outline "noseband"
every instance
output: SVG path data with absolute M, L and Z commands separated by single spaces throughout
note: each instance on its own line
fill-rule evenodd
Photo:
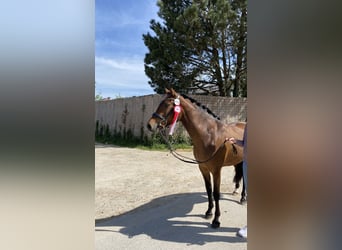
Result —
M 168 117 L 169 117 L 172 112 L 173 112 L 174 108 L 170 108 L 172 109 L 167 113 L 166 117 L 163 116 L 155 112 L 152 115 L 153 118 L 157 118 L 161 120 L 159 122 L 158 124 L 158 128 L 160 128 L 164 129 L 166 126 Z M 171 98 L 169 99 L 173 99 L 175 98 Z
M 157 113 L 154 113 L 153 112 L 152 117 L 160 119 L 162 121 L 164 121 L 168 118 L 163 117 L 163 116 Z
M 165 116 L 167 117 L 165 117 L 157 113 L 153 113 L 152 116 L 152 117 L 160 119 L 159 123 L 158 124 L 158 128 L 165 128 L 166 124 L 167 124 L 167 120 L 169 116 L 173 110 L 172 108 L 169 113 Z

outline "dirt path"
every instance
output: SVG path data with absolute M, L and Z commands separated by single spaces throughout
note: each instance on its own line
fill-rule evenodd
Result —
M 208 228 L 210 221 L 205 220 L 199 215 L 204 213 L 207 206 L 204 183 L 197 165 L 184 163 L 176 159 L 167 152 L 149 151 L 96 144 L 95 149 L 95 220 L 113 217 L 114 218 L 96 223 L 96 249 L 116 249 L 110 244 L 113 240 L 122 242 L 119 249 L 126 249 L 127 244 L 137 244 L 131 241 L 131 234 L 135 234 L 148 243 L 152 238 L 162 240 L 163 244 L 174 242 L 182 244 L 198 246 L 209 242 L 215 249 L 218 245 L 207 237 L 207 241 L 199 241 L 206 238 L 199 237 L 197 242 L 198 234 L 190 236 L 191 240 L 170 239 L 169 230 L 175 230 L 174 225 L 169 223 L 177 212 L 181 214 L 193 214 L 195 218 L 188 218 L 192 222 L 197 221 L 205 227 L 205 232 L 212 232 Z M 234 187 L 233 183 L 234 167 L 225 167 L 222 171 L 222 179 L 221 190 L 222 194 L 221 209 L 221 231 L 229 225 L 231 238 L 225 237 L 221 244 L 233 244 L 235 249 L 246 249 L 246 243 L 238 240 L 235 235 L 236 230 L 247 223 L 247 206 L 238 205 L 239 196 L 231 196 Z M 167 240 L 155 234 L 155 230 L 146 226 L 146 215 L 150 221 L 155 220 L 154 224 L 163 223 L 159 226 L 166 230 L 165 234 L 169 235 Z M 193 157 L 192 152 L 181 152 L 186 156 Z M 166 245 L 155 247 L 155 249 L 169 249 Z M 130 219 L 135 221 L 134 227 L 130 227 Z M 171 244 L 170 249 L 178 249 L 175 245 Z M 139 222 L 143 229 L 138 230 Z M 109 233 L 110 231 L 122 233 L 118 234 Z M 156 215 L 151 215 L 152 211 L 155 211 Z M 193 233 L 198 231 L 190 230 L 189 232 Z M 146 235 L 150 236 L 146 238 L 141 235 Z M 227 245 L 221 245 L 228 249 Z M 215 232 L 223 233 L 219 230 Z M 158 231 L 163 230 L 159 227 Z

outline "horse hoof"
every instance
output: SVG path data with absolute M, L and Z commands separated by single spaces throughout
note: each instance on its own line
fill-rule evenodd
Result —
M 245 198 L 241 198 L 240 203 L 242 205 L 248 204 L 247 203 L 247 199 Z
M 220 222 L 218 221 L 213 221 L 211 225 L 212 228 L 219 228 L 220 226 Z

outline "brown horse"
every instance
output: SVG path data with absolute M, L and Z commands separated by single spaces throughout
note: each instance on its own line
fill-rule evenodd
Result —
M 162 100 L 153 116 L 149 120 L 147 126 L 150 131 L 154 131 L 158 129 L 164 129 L 172 124 L 175 113 L 174 106 L 180 106 L 180 111 L 178 119 L 183 125 L 192 139 L 193 145 L 193 153 L 195 158 L 199 165 L 199 168 L 203 176 L 208 197 L 208 209 L 205 214 L 205 218 L 209 218 L 212 216 L 213 200 L 213 196 L 215 201 L 215 216 L 212 222 L 212 227 L 216 228 L 220 226 L 219 218 L 220 214 L 219 200 L 220 196 L 221 170 L 223 166 L 230 166 L 235 165 L 236 174 L 234 178 L 237 187 L 239 187 L 239 183 L 242 177 L 242 167 L 243 151 L 242 147 L 234 146 L 227 141 L 227 138 L 233 137 L 239 139 L 243 138 L 245 123 L 237 123 L 225 124 L 216 118 L 209 109 L 204 110 L 203 107 L 199 107 L 193 99 L 177 93 L 172 89 L 170 90 L 166 89 L 166 98 Z M 243 184 L 243 189 L 241 197 L 241 202 L 245 201 L 245 189 Z M 213 178 L 214 189 L 212 193 L 211 174 Z

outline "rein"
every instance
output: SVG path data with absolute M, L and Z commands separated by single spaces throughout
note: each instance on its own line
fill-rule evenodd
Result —
M 174 101 L 174 108 L 169 111 L 165 117 L 155 112 L 152 116 L 157 118 L 161 120 L 160 121 L 158 125 L 160 134 L 166 143 L 172 155 L 176 158 L 184 162 L 194 164 L 198 164 L 205 163 L 209 161 L 214 158 L 218 151 L 222 149 L 227 141 L 230 139 L 226 138 L 217 150 L 207 159 L 203 161 L 199 161 L 182 155 L 176 152 L 173 148 L 166 134 L 166 128 L 165 126 L 167 122 L 167 120 L 172 111 L 173 111 L 174 115 L 171 125 L 169 136 L 172 136 L 174 129 L 178 119 L 178 116 L 181 111 L 180 101 L 179 96 L 178 97 L 173 99 Z M 237 150 L 234 144 L 231 144 L 233 149 L 233 153 L 237 155 Z
M 227 137 L 224 141 L 216 151 L 207 159 L 203 161 L 199 161 L 195 159 L 190 158 L 182 155 L 178 153 L 173 149 L 171 144 L 166 135 L 165 134 L 165 127 L 163 130 L 159 130 L 160 134 L 166 143 L 172 155 L 176 158 L 186 163 L 197 164 L 205 163 L 213 159 L 218 152 L 225 144 L 229 139 Z M 230 144 L 232 145 L 234 154 L 238 153 L 237 152 L 237 150 L 234 144 Z

